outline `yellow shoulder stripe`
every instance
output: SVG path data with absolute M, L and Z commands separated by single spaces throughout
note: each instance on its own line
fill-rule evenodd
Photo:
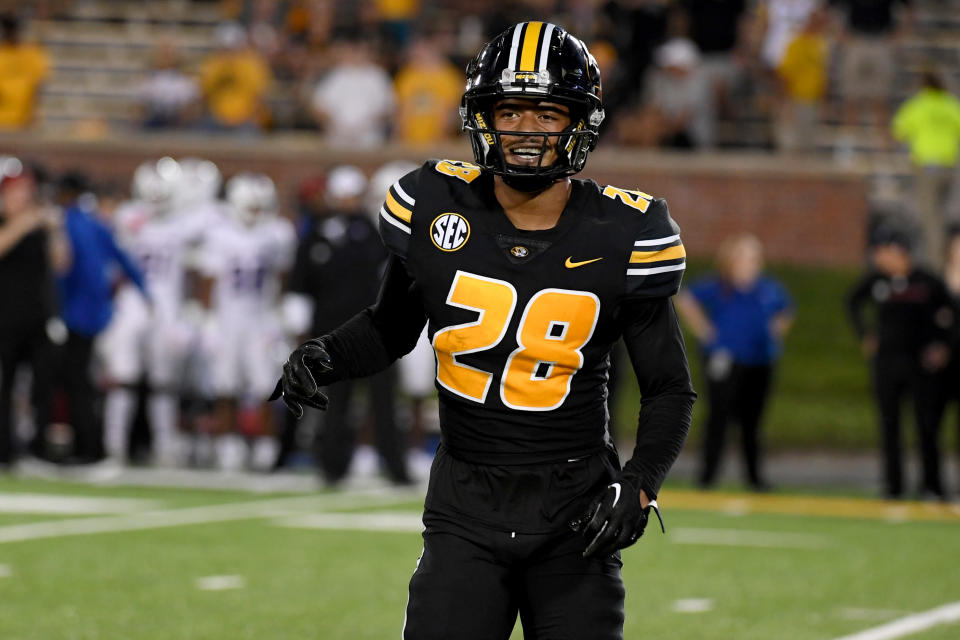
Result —
M 403 206 L 395 199 L 392 193 L 388 190 L 386 198 L 386 206 L 390 213 L 407 223 L 410 224 L 412 216 L 412 212 L 410 209 Z
M 635 251 L 631 253 L 630 263 L 646 263 L 683 258 L 686 256 L 683 245 L 678 245 L 655 251 Z

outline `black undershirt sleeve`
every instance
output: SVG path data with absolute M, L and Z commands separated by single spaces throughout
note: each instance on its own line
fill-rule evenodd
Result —
M 624 466 L 621 476 L 646 493 L 649 499 L 655 499 L 669 470 L 678 456 L 690 429 L 695 398 L 683 339 L 671 299 L 661 298 L 649 300 L 630 300 L 621 305 L 620 314 L 623 336 L 641 393 L 641 409 L 639 415 L 636 444 L 632 457 Z
M 331 357 L 333 370 L 324 376 L 324 381 L 317 381 L 322 385 L 341 380 L 368 376 L 379 372 L 413 349 L 426 322 L 426 316 L 419 291 L 401 259 L 392 255 L 386 269 L 376 303 L 365 309 L 327 335 L 321 337 Z

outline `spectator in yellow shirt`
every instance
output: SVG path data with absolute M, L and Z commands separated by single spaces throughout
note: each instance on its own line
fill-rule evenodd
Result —
M 826 26 L 827 14 L 821 7 L 810 14 L 804 27 L 787 45 L 777 70 L 783 87 L 784 97 L 776 128 L 777 147 L 783 151 L 812 151 L 816 145 L 819 114 L 828 83 L 827 73 L 829 56 L 829 45 L 823 34 Z
M 36 97 L 41 84 L 48 75 L 49 61 L 47 54 L 40 46 L 21 42 L 19 21 L 13 14 L 5 14 L 0 19 L 0 129 L 21 129 L 32 123 L 36 113 Z
M 938 270 L 943 263 L 945 252 L 944 246 L 946 210 L 952 184 L 954 171 L 960 156 L 960 101 L 948 91 L 939 75 L 931 70 L 924 73 L 922 89 L 909 99 L 897 110 L 892 123 L 892 133 L 897 140 L 908 144 L 914 169 L 916 206 L 922 225 L 927 262 Z
M 272 73 L 263 56 L 248 45 L 246 31 L 237 23 L 224 23 L 217 28 L 216 38 L 221 48 L 203 63 L 201 70 L 201 87 L 209 117 L 209 127 L 216 130 L 240 130 L 255 132 L 260 131 L 270 115 L 264 100 L 266 92 L 272 81 Z
M 435 38 L 422 37 L 414 41 L 409 50 L 408 61 L 399 71 L 395 79 L 395 89 L 398 106 L 398 140 L 410 144 L 429 144 L 448 139 L 456 134 L 459 124 L 456 114 L 463 88 L 462 73 L 443 54 Z

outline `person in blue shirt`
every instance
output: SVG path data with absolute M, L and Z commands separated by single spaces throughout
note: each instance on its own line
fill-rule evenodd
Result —
M 698 339 L 702 350 L 709 408 L 698 481 L 705 489 L 715 482 L 722 454 L 728 423 L 734 420 L 740 424 L 743 453 L 749 487 L 759 491 L 768 488 L 760 468 L 759 434 L 764 408 L 769 394 L 776 361 L 780 354 L 782 340 L 793 322 L 793 308 L 789 295 L 781 284 L 763 273 L 763 250 L 760 241 L 750 233 L 727 238 L 719 247 L 716 260 L 716 272 L 692 283 L 676 299 L 681 316 Z
M 117 266 L 148 297 L 142 272 L 129 255 L 119 247 L 111 230 L 96 216 L 95 203 L 89 191 L 85 176 L 69 173 L 61 177 L 58 187 L 58 200 L 64 208 L 65 228 L 73 253 L 71 268 L 57 278 L 62 319 L 68 330 L 68 337 L 61 350 L 59 386 L 66 392 L 74 434 L 73 458 L 77 462 L 91 462 L 102 458 L 102 434 L 94 409 L 95 392 L 90 373 L 90 367 L 95 337 L 104 330 L 112 317 L 114 284 Z

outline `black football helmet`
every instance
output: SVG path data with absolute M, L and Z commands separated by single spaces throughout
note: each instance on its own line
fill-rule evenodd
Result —
M 460 108 L 463 130 L 469 132 L 476 164 L 483 169 L 502 176 L 509 185 L 524 191 L 539 191 L 558 179 L 580 172 L 585 165 L 588 154 L 597 144 L 599 127 L 604 118 L 599 67 L 583 42 L 555 24 L 531 21 L 518 24 L 503 32 L 488 43 L 467 67 L 467 82 Z M 570 109 L 571 125 L 558 137 L 556 161 L 544 167 L 542 161 L 551 138 L 557 138 L 557 133 L 505 131 L 491 128 L 494 103 L 509 96 L 546 100 L 563 104 Z M 508 165 L 501 141 L 502 135 L 542 138 L 540 161 L 536 166 Z

